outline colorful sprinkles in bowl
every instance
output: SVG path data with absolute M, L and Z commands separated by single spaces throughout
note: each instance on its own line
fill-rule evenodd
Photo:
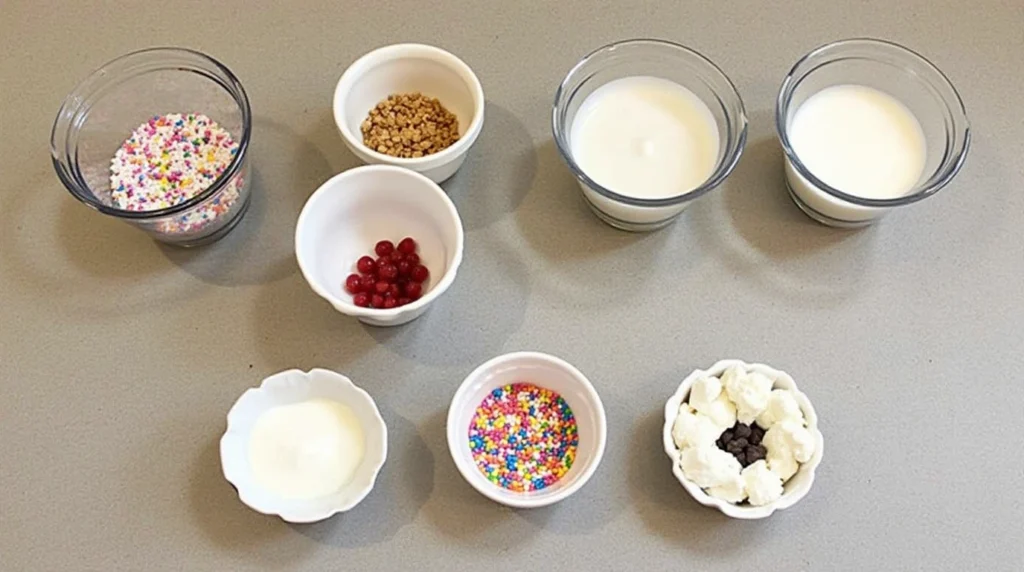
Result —
M 155 116 L 137 128 L 116 152 L 111 162 L 111 199 L 114 206 L 128 211 L 149 211 L 163 209 L 183 203 L 209 188 L 225 171 L 237 155 L 239 146 L 230 133 L 206 115 L 193 113 Z M 189 233 L 201 229 L 229 210 L 238 199 L 243 177 L 237 175 L 210 201 L 192 210 L 177 214 L 159 223 L 161 233 Z
M 469 444 L 476 466 L 488 480 L 501 487 L 516 492 L 526 492 L 544 489 L 554 484 L 568 472 L 575 459 L 579 440 L 576 419 L 571 409 L 562 397 L 555 392 L 527 383 L 518 383 L 497 388 L 487 395 L 477 408 L 469 428 Z

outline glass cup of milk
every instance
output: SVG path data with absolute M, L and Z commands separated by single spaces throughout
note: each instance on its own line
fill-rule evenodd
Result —
M 689 48 L 666 41 L 638 39 L 614 43 L 590 53 L 571 69 L 556 92 L 552 120 L 553 133 L 557 148 L 578 181 L 588 205 L 599 218 L 614 227 L 630 231 L 651 231 L 671 223 L 692 201 L 718 186 L 735 168 L 746 142 L 747 120 L 741 99 L 730 79 L 710 60 Z
M 963 164 L 969 147 L 970 131 L 964 105 L 957 91 L 942 72 L 922 56 L 897 44 L 871 39 L 849 39 L 819 47 L 800 59 L 785 78 L 777 98 L 776 127 L 785 155 L 786 178 L 792 200 L 810 217 L 829 226 L 853 228 L 871 224 L 894 208 L 916 202 L 936 193 L 953 179 Z

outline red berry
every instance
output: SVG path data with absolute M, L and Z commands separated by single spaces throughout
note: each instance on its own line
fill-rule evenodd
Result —
M 372 275 L 364 275 L 361 279 L 361 291 L 369 293 L 372 293 L 376 282 L 376 278 Z
M 389 287 L 388 291 L 386 295 L 393 298 L 398 298 L 401 294 L 401 290 L 398 284 L 392 283 Z
M 389 255 L 389 259 L 392 264 L 396 264 L 404 260 L 405 256 L 401 251 L 396 250 Z
M 381 279 L 391 281 L 398 277 L 398 271 L 397 267 L 393 264 L 387 264 L 380 267 L 378 272 Z
M 365 274 L 375 274 L 377 265 L 375 261 L 372 257 L 368 256 L 362 256 L 357 262 L 357 269 L 360 273 Z
M 412 302 L 411 298 L 407 297 L 401 297 L 397 299 L 398 306 L 402 306 L 407 305 Z
M 365 293 L 358 293 L 353 298 L 353 303 L 358 307 L 369 307 L 371 301 L 369 295 Z
M 389 290 L 390 286 L 389 282 L 383 281 L 378 281 L 375 285 L 374 289 L 377 294 L 383 295 Z
M 397 307 L 397 300 L 394 298 L 385 298 L 383 304 L 383 309 L 391 309 Z
M 417 248 L 417 244 L 415 240 L 410 237 L 406 237 L 401 240 L 398 245 L 397 248 L 399 251 L 405 254 L 410 254 L 415 253 Z
M 396 265 L 399 277 L 404 277 L 408 276 L 413 266 L 406 260 L 403 260 Z
M 382 308 L 384 304 L 384 297 L 378 294 L 374 294 L 371 298 L 371 307 L 376 308 Z
M 417 265 L 410 271 L 410 276 L 413 281 L 421 283 L 427 280 L 429 273 L 428 269 L 422 265 Z
M 420 259 L 419 255 L 415 253 L 410 253 L 406 255 L 404 260 L 408 261 L 411 267 L 414 267 L 420 263 Z
M 377 255 L 382 257 L 391 254 L 394 250 L 394 245 L 391 241 L 383 240 L 378 242 L 375 246 L 375 251 Z
M 411 282 L 406 284 L 404 288 L 404 292 L 407 297 L 413 300 L 419 299 L 422 294 L 422 284 L 415 282 Z
M 362 290 L 362 284 L 361 277 L 356 274 L 351 274 L 346 278 L 345 285 L 345 290 L 352 294 L 359 294 Z

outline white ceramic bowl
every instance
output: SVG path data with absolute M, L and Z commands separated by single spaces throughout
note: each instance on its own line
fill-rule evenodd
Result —
M 566 498 L 581 488 L 591 477 L 601 461 L 606 443 L 607 425 L 604 407 L 594 387 L 580 371 L 563 360 L 546 354 L 533 352 L 515 352 L 496 357 L 480 366 L 466 378 L 453 397 L 447 417 L 447 439 L 451 455 L 459 471 L 469 484 L 482 494 L 496 502 L 518 508 L 533 508 L 550 505 Z M 560 480 L 544 490 L 519 493 L 504 489 L 488 481 L 477 467 L 471 453 L 469 442 L 469 428 L 476 409 L 487 394 L 496 388 L 518 382 L 531 383 L 558 393 L 563 397 L 572 411 L 577 422 L 579 439 L 576 458 L 571 468 Z
M 810 401 L 797 387 L 793 379 L 786 373 L 762 364 L 748 364 L 739 360 L 721 360 L 706 370 L 695 370 L 681 384 L 678 389 L 665 405 L 665 423 L 663 429 L 663 444 L 665 452 L 672 461 L 672 472 L 690 495 L 703 505 L 716 508 L 730 517 L 741 519 L 758 519 L 768 517 L 775 511 L 791 507 L 808 493 L 814 481 L 816 469 L 821 461 L 823 450 L 823 437 L 818 428 L 818 417 Z M 681 404 L 687 401 L 691 387 L 696 380 L 706 376 L 719 376 L 734 365 L 739 365 L 748 371 L 759 372 L 774 380 L 774 389 L 787 389 L 793 392 L 807 422 L 808 429 L 816 440 L 815 452 L 809 461 L 800 465 L 799 471 L 785 483 L 783 495 L 776 502 L 762 506 L 737 505 L 708 495 L 697 485 L 685 477 L 678 463 L 680 451 L 676 446 L 672 437 L 672 428 Z
M 323 520 L 337 513 L 350 510 L 369 494 L 387 455 L 387 429 L 373 399 L 363 390 L 354 385 L 349 378 L 329 370 L 313 369 L 307 373 L 294 369 L 281 372 L 264 379 L 260 387 L 248 389 L 236 402 L 227 415 L 227 429 L 220 442 L 222 469 L 226 479 L 235 487 L 242 502 L 257 512 L 278 516 L 289 522 L 306 523 Z M 352 479 L 339 490 L 328 496 L 305 500 L 291 500 L 282 498 L 268 491 L 255 482 L 248 458 L 249 435 L 255 422 L 262 413 L 277 406 L 303 402 L 317 398 L 330 399 L 348 406 L 358 418 L 365 436 L 365 455 Z
M 314 291 L 343 313 L 375 326 L 394 326 L 404 324 L 423 314 L 431 303 L 447 290 L 453 281 L 463 257 L 464 235 L 462 223 L 453 203 L 437 184 L 415 172 L 393 166 L 375 165 L 354 168 L 333 177 L 310 196 L 300 214 L 296 229 L 296 256 L 301 272 Z M 373 254 L 374 245 L 382 239 L 396 242 L 410 235 L 419 243 L 418 254 L 430 273 L 422 297 L 408 305 L 392 309 L 374 309 L 354 306 L 351 295 L 343 289 L 346 276 L 356 272 L 355 263 L 361 256 Z
M 479 135 L 483 125 L 485 103 L 483 91 L 478 79 L 469 66 L 453 54 L 436 47 L 419 44 L 397 44 L 376 49 L 356 60 L 342 75 L 336 87 L 333 104 L 334 118 L 345 143 L 354 154 L 365 162 L 398 165 L 421 173 L 438 183 L 450 178 L 463 163 L 469 150 Z M 458 117 L 460 140 L 440 152 L 419 158 L 396 158 L 378 152 L 364 145 L 360 126 L 372 108 L 391 94 L 419 92 L 438 99 L 446 108 Z

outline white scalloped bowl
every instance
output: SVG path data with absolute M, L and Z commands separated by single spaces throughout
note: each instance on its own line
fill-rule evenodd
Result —
M 370 493 L 387 454 L 387 429 L 373 399 L 347 377 L 329 370 L 313 369 L 309 373 L 294 369 L 275 374 L 263 380 L 260 388 L 250 388 L 237 400 L 227 415 L 227 429 L 220 442 L 222 468 L 225 478 L 235 487 L 242 502 L 257 512 L 278 516 L 287 522 L 306 523 L 319 521 L 353 508 Z M 334 493 L 323 497 L 299 500 L 284 499 L 266 490 L 255 481 L 248 458 L 249 437 L 254 423 L 262 413 L 274 407 L 307 401 L 319 398 L 333 400 L 348 406 L 360 422 L 365 438 L 364 458 L 350 481 Z
M 763 364 L 748 364 L 739 360 L 721 360 L 706 370 L 695 370 L 682 382 L 676 392 L 666 403 L 664 413 L 663 442 L 664 450 L 672 462 L 672 473 L 693 498 L 703 505 L 716 508 L 728 516 L 739 519 L 759 519 L 768 517 L 776 511 L 791 507 L 807 495 L 814 481 L 815 472 L 822 459 L 823 447 L 823 437 L 818 427 L 818 417 L 810 401 L 805 394 L 799 391 L 794 380 L 786 373 Z M 672 428 L 681 404 L 687 400 L 691 387 L 696 380 L 705 376 L 719 376 L 734 365 L 740 365 L 748 371 L 759 372 L 774 380 L 773 389 L 787 389 L 793 392 L 807 422 L 808 429 L 814 437 L 816 443 L 815 452 L 809 461 L 800 465 L 799 470 L 784 485 L 783 495 L 775 502 L 762 506 L 737 505 L 711 496 L 685 476 L 678 463 L 680 451 L 672 439 Z

